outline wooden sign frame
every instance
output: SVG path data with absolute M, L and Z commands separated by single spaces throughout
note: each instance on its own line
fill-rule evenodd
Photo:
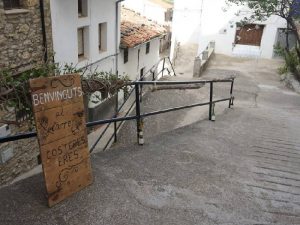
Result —
M 86 124 L 80 75 L 75 74 L 35 79 L 30 80 L 31 95 L 39 144 L 44 176 L 48 195 L 48 205 L 51 207 L 68 197 L 86 187 L 92 183 L 92 176 L 90 159 L 88 147 L 88 142 Z

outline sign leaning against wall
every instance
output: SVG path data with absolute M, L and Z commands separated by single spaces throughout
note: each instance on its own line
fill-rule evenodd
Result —
M 48 203 L 50 207 L 58 203 L 73 194 L 86 187 L 92 183 L 92 177 L 90 159 L 89 155 L 87 134 L 83 100 L 83 93 L 81 83 L 80 75 L 74 74 L 55 77 L 41 78 L 30 80 L 30 84 L 32 101 L 41 156 L 44 176 L 48 195 Z

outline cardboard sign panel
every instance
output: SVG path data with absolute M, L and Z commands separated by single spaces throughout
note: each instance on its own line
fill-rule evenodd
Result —
M 66 75 L 55 77 L 34 79 L 30 81 L 31 94 L 40 149 L 43 169 L 48 195 L 48 203 L 50 207 L 56 204 L 92 183 L 92 177 L 88 146 L 87 134 L 83 100 L 83 94 L 81 86 L 80 75 Z

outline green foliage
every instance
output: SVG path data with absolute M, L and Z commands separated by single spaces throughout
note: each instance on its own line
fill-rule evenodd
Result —
M 7 111 L 15 110 L 17 115 L 20 112 L 26 116 L 26 123 L 27 121 L 31 128 L 33 124 L 33 114 L 29 84 L 29 79 L 44 77 L 78 73 L 82 75 L 82 84 L 84 95 L 90 96 L 95 92 L 100 91 L 102 97 L 99 102 L 112 95 L 117 92 L 120 88 L 127 89 L 126 83 L 128 83 L 130 79 L 126 76 L 120 77 L 114 74 L 105 72 L 90 71 L 86 69 L 77 69 L 75 65 L 71 64 L 60 66 L 58 64 L 50 63 L 46 63 L 16 75 L 14 75 L 11 70 L 0 70 L 0 110 Z M 15 124 L 19 121 L 9 121 Z
M 251 21 L 255 20 L 258 21 L 263 21 L 265 20 L 272 15 L 277 15 L 288 21 L 287 22 L 295 33 L 295 20 L 299 19 L 299 15 L 295 14 L 295 10 L 299 5 L 298 0 L 226 0 L 226 1 L 229 5 L 233 3 L 234 4 L 242 6 L 247 6 L 251 9 L 252 13 L 252 15 L 248 18 L 249 17 L 245 18 Z
M 55 66 L 54 64 L 43 64 L 37 66 L 37 67 L 21 73 L 17 76 L 12 74 L 12 70 L 0 70 L 0 110 L 4 110 L 9 111 L 12 109 L 16 109 L 16 111 L 21 111 L 22 114 L 29 115 L 28 118 L 29 122 L 32 122 L 32 109 L 30 96 L 29 89 L 29 85 L 28 80 L 33 79 L 39 77 L 45 77 L 53 75 L 54 70 Z
M 289 51 L 286 50 L 277 46 L 275 48 L 275 52 L 279 55 L 283 57 L 285 60 L 285 65 L 278 70 L 279 74 L 285 74 L 289 72 L 290 72 L 295 75 L 295 78 L 300 81 L 300 61 L 299 59 L 295 48 Z
M 297 19 L 298 21 L 300 16 L 299 12 L 299 8 L 300 4 L 299 0 L 226 0 L 228 4 L 233 3 L 238 5 L 242 5 L 247 6 L 252 10 L 253 14 L 249 18 L 245 18 L 242 22 L 243 24 L 246 21 L 261 21 L 265 20 L 272 15 L 276 15 L 286 20 L 288 26 L 287 27 L 288 31 L 291 31 L 295 36 L 297 40 L 297 43 L 294 50 L 292 52 L 287 49 L 284 53 L 280 54 L 285 57 L 286 62 L 288 70 L 296 74 L 297 78 L 299 64 L 300 60 L 300 35 L 297 29 Z

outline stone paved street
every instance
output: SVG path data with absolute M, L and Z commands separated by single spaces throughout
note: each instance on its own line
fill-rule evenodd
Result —
M 94 179 L 94 184 L 60 204 L 50 209 L 46 205 L 45 193 L 42 175 L 40 174 L 0 190 L 0 224 L 7 225 L 82 225 L 167 224 L 189 225 L 187 224 L 220 225 L 300 225 L 300 96 L 282 85 L 275 71 L 282 61 L 234 59 L 221 56 L 217 56 L 208 69 L 204 77 L 209 78 L 226 75 L 235 71 L 237 76 L 234 93 L 236 97 L 234 109 L 224 109 L 228 104 L 218 105 L 216 122 L 210 122 L 206 118 L 195 123 L 146 139 L 146 143 L 142 148 L 134 144 L 115 148 L 110 151 L 93 155 L 92 160 Z M 207 115 L 207 109 L 198 109 L 185 113 L 187 117 L 192 112 Z M 224 88 L 218 84 L 216 88 L 216 96 L 224 94 Z M 170 115 L 174 123 L 180 123 L 183 118 L 178 121 Z

